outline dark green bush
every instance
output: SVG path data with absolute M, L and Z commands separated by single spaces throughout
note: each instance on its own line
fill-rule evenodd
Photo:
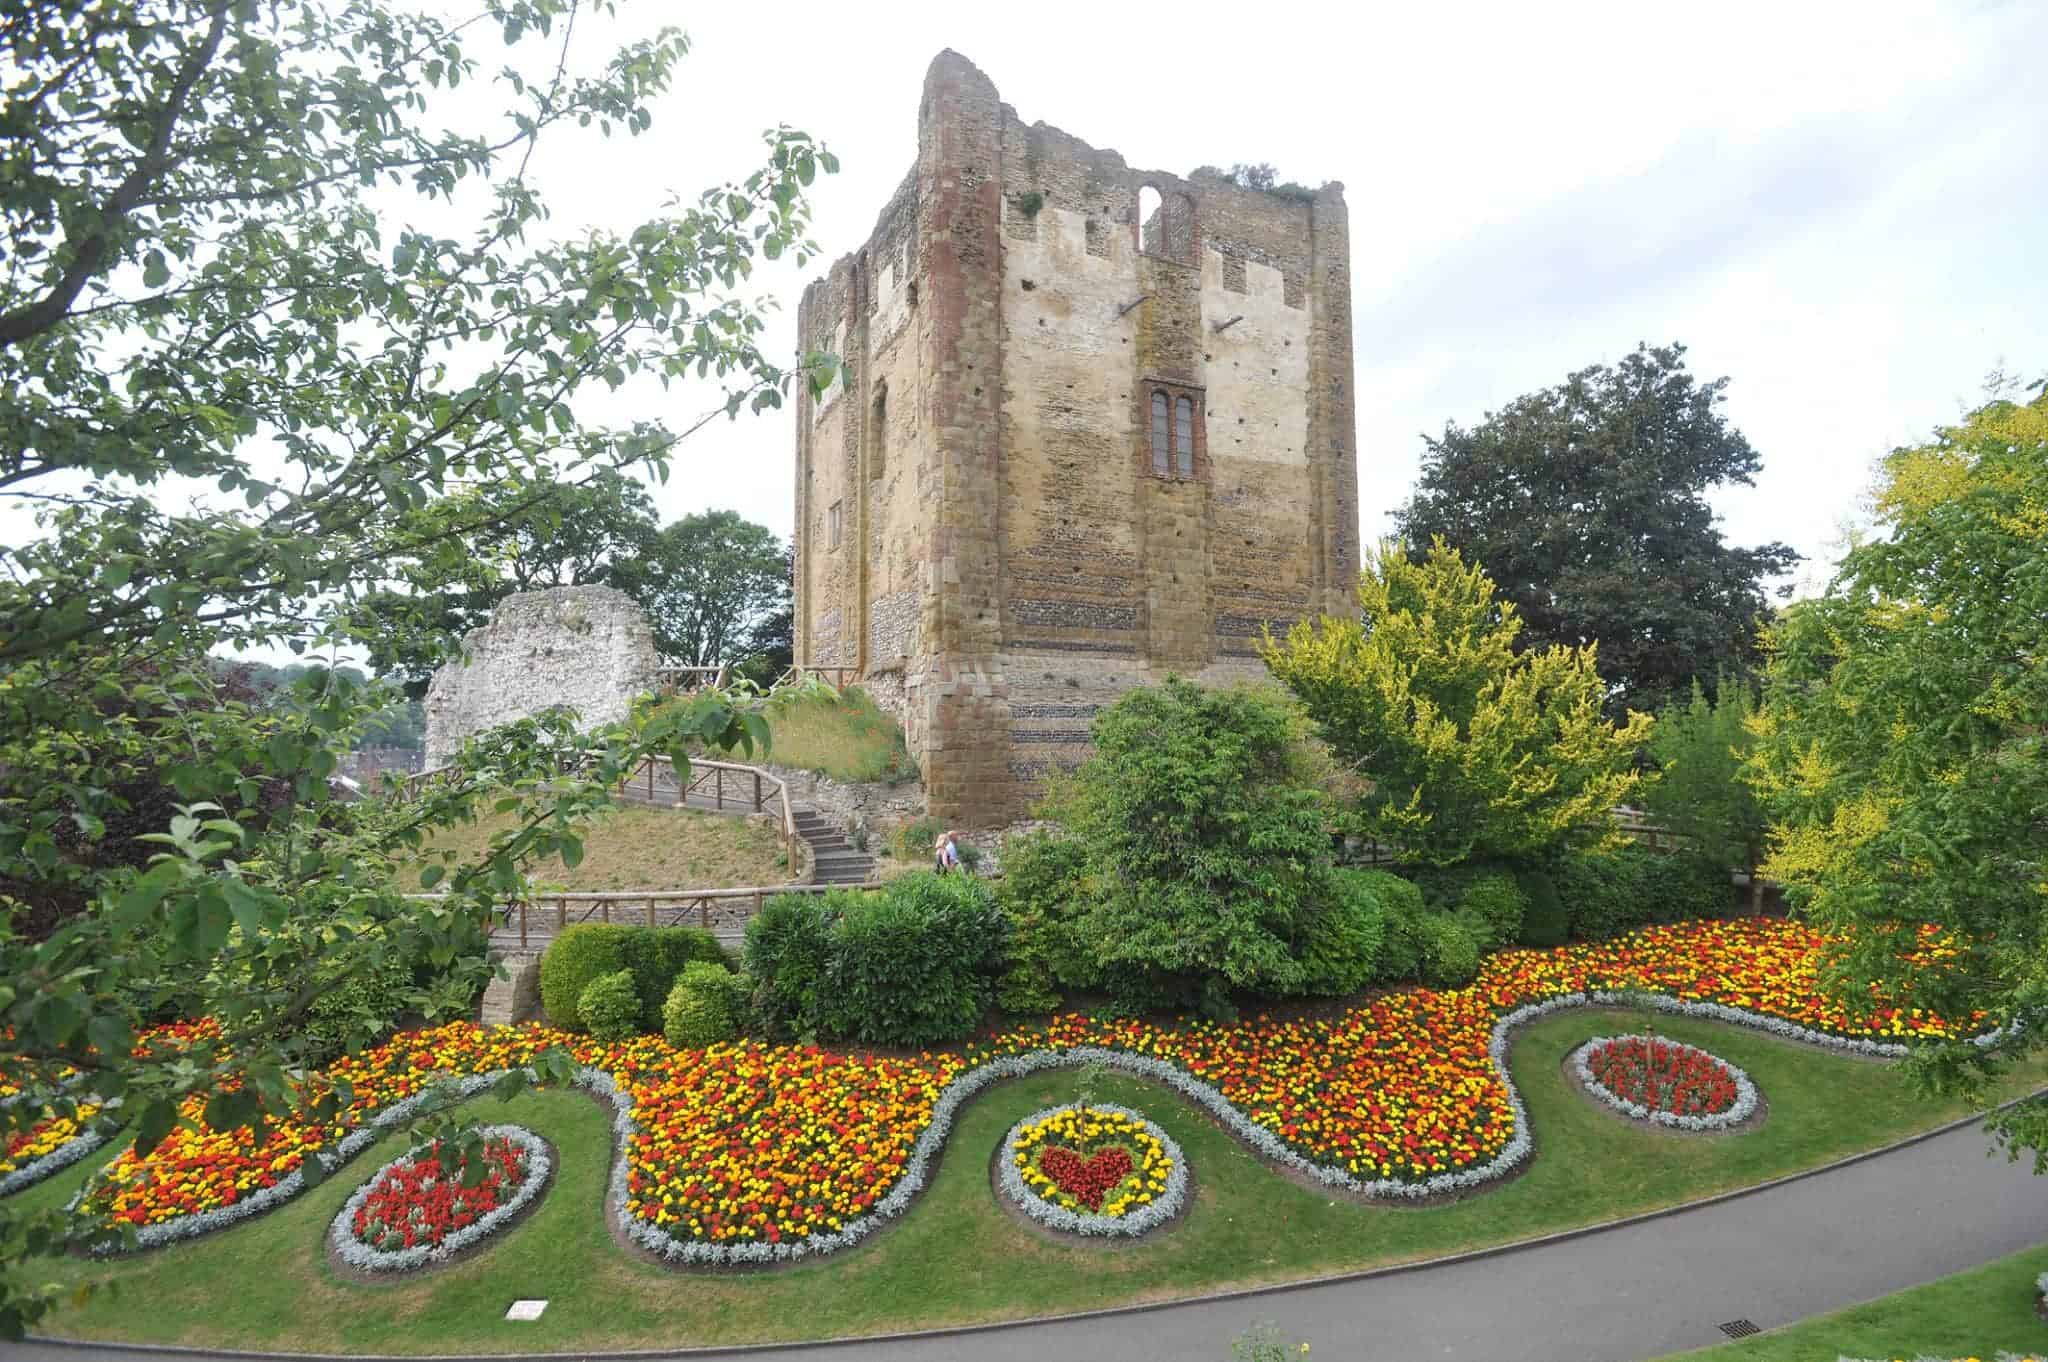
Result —
M 834 918 L 863 897 L 854 891 L 836 890 L 823 895 L 787 894 L 771 897 L 746 927 L 744 954 L 747 972 L 755 981 L 754 1008 L 760 1023 L 772 1038 L 784 1040 L 814 1037 L 817 1033 L 828 970 L 833 954 L 831 926 Z
M 1383 919 L 1382 940 L 1373 979 L 1379 983 L 1412 980 L 1419 976 L 1422 960 L 1421 920 L 1426 911 L 1421 890 L 1414 882 L 1394 873 L 1382 870 L 1357 870 L 1348 872 L 1358 884 L 1372 893 L 1381 906 Z
M 407 1008 L 406 996 L 414 984 L 414 968 L 404 960 L 394 957 L 339 985 L 323 990 L 310 1005 L 303 1026 L 304 1033 L 323 1053 L 344 1049 L 352 1039 L 365 1042 L 392 1029 L 398 1015 Z
M 1330 853 L 1328 804 L 1314 778 L 1323 771 L 1305 719 L 1287 697 L 1267 688 L 1211 689 L 1171 676 L 1162 685 L 1129 690 L 1095 720 L 1093 757 L 1076 772 L 1050 810 L 1085 848 L 1095 885 L 1075 935 L 1106 982 L 1140 970 L 1171 996 L 1190 1004 L 1219 997 L 1215 986 L 1277 995 L 1299 991 L 1303 970 L 1291 951 L 1300 934 L 1299 914 L 1315 906 Z
M 1099 982 L 1087 958 L 1074 941 L 1073 924 L 1082 912 L 1087 898 L 1085 849 L 1072 839 L 1036 832 L 1007 842 L 1002 853 L 1004 874 L 996 889 L 996 901 L 1008 924 L 1008 943 L 1003 971 L 996 984 L 996 1002 L 1005 1012 L 1023 1014 L 1051 1012 L 1062 1004 L 1061 988 L 1090 987 Z
M 895 881 L 880 893 L 863 896 L 832 926 L 828 989 L 822 1000 L 819 1031 L 826 1036 L 869 1044 L 923 1046 L 956 1039 L 971 1034 L 990 1004 L 993 978 L 1003 957 L 1006 923 L 985 883 L 966 876 L 917 873 Z
M 1426 912 L 1414 924 L 1420 957 L 1420 975 L 1423 983 L 1436 988 L 1458 988 L 1470 983 L 1478 974 L 1482 952 L 1477 933 L 1472 926 L 1454 915 Z
M 594 1039 L 606 1042 L 620 1042 L 640 1033 L 641 1007 L 630 970 L 621 969 L 597 977 L 586 986 L 578 1001 L 577 1013 Z
M 750 988 L 749 982 L 722 965 L 700 959 L 683 965 L 663 1006 L 662 1033 L 672 1045 L 689 1048 L 701 1048 L 733 1039 L 739 1034 Z
M 1728 871 L 1694 854 L 1659 853 L 1633 844 L 1604 855 L 1587 854 L 1567 857 L 1556 871 L 1557 887 L 1568 911 L 1573 935 L 1582 939 L 1603 940 L 1641 926 L 1725 913 L 1735 904 Z
M 1552 876 L 1542 869 L 1526 868 L 1516 872 L 1516 881 L 1522 890 L 1528 905 L 1523 917 L 1519 941 L 1526 946 L 1544 948 L 1562 945 L 1568 940 L 1570 924 L 1569 915 Z
M 1483 949 L 1513 945 L 1519 937 L 1527 907 L 1527 900 L 1515 879 L 1508 874 L 1496 871 L 1475 876 L 1461 891 L 1455 905 L 1455 913 L 1482 931 L 1483 938 L 1480 944 Z
M 1310 918 L 1305 938 L 1296 945 L 1305 975 L 1301 992 L 1309 996 L 1343 996 L 1362 990 L 1378 976 L 1387 927 L 1385 910 L 1368 872 L 1336 868 L 1329 873 L 1329 895 L 1321 911 Z
M 1667 922 L 1691 918 L 1724 916 L 1736 906 L 1737 901 L 1729 867 L 1714 860 L 1682 851 L 1677 853 L 1652 855 L 1643 877 L 1644 892 L 1651 905 L 1652 921 Z
M 607 924 L 572 924 L 553 940 L 542 957 L 540 972 L 541 1005 L 550 1023 L 561 1029 L 580 1032 L 587 1029 L 578 1009 L 584 991 L 596 978 L 625 968 L 625 939 L 631 928 Z
M 621 947 L 621 964 L 632 973 L 642 1009 L 641 1029 L 648 1034 L 662 1033 L 665 1003 L 673 984 L 687 965 L 699 961 L 729 968 L 733 962 L 711 933 L 699 927 L 626 927 Z
M 729 958 L 710 933 L 698 928 L 637 926 L 621 924 L 583 923 L 570 926 L 551 944 L 542 959 L 540 986 L 542 1006 L 552 1024 L 570 1030 L 586 1029 L 578 1013 L 582 992 L 594 978 L 622 969 L 630 972 L 640 1004 L 639 1027 L 649 1035 L 661 1031 L 663 1006 L 670 988 L 684 965 L 697 960 L 729 965 Z

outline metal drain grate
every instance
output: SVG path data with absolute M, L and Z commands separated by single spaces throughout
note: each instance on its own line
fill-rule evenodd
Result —
M 1719 1324 L 1718 1329 L 1730 1338 L 1740 1338 L 1758 1334 L 1762 1331 L 1753 1321 L 1746 1319 L 1739 1319 Z

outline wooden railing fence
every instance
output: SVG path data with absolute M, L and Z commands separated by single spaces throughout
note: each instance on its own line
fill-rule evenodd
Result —
M 645 891 L 577 892 L 538 892 L 527 900 L 504 904 L 501 931 L 516 933 L 520 950 L 526 951 L 537 934 L 550 939 L 572 925 L 591 922 L 668 926 L 696 926 L 715 931 L 721 928 L 743 930 L 746 922 L 760 912 L 767 899 L 783 894 L 821 894 L 837 888 L 866 893 L 880 889 L 880 884 L 809 884 Z M 409 896 L 422 902 L 441 901 L 446 895 L 423 893 Z

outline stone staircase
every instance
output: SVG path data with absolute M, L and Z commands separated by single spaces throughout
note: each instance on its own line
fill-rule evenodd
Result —
M 836 825 L 815 810 L 804 806 L 794 806 L 791 811 L 797 833 L 811 848 L 814 865 L 813 881 L 822 884 L 862 884 L 874 878 L 876 862 L 870 854 L 854 849 Z

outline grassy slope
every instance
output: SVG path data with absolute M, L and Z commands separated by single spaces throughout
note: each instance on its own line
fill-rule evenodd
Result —
M 2048 1326 L 2032 1312 L 2036 1276 L 2048 1268 L 2048 1245 L 2039 1246 L 1974 1269 L 1829 1315 L 1822 1316 L 1722 1346 L 1675 1355 L 1687 1362 L 1807 1362 L 1811 1359 L 1858 1358 L 1990 1358 L 2002 1351 L 2031 1355 L 2048 1353 Z
M 1047 1074 L 1000 1085 L 967 1105 L 932 1186 L 904 1220 L 855 1251 L 790 1271 L 684 1276 L 628 1257 L 610 1242 L 599 1213 L 609 1139 L 600 1108 L 576 1093 L 527 1094 L 508 1109 L 484 1103 L 492 1118 L 524 1121 L 556 1141 L 566 1165 L 540 1212 L 480 1258 L 411 1282 L 365 1286 L 337 1279 L 319 1253 L 325 1226 L 351 1188 L 394 1151 L 386 1144 L 288 1208 L 210 1238 L 115 1265 L 60 1264 L 52 1274 L 67 1283 L 110 1278 L 122 1289 L 52 1318 L 51 1334 L 201 1345 L 402 1352 L 664 1346 L 825 1336 L 1062 1311 L 1189 1294 L 1230 1284 L 1279 1281 L 1497 1243 L 1683 1201 L 1827 1161 L 1939 1123 L 1958 1109 L 1913 1097 L 1894 1071 L 1718 1024 L 1671 1021 L 1668 1033 L 1709 1047 L 1752 1072 L 1772 1107 L 1765 1125 L 1740 1135 L 1691 1139 L 1638 1128 L 1598 1109 L 1564 1085 L 1561 1059 L 1577 1043 L 1632 1018 L 1584 1010 L 1546 1019 L 1522 1032 L 1512 1059 L 1537 1135 L 1537 1156 L 1526 1174 L 1463 1203 L 1426 1209 L 1372 1208 L 1319 1196 L 1272 1173 L 1183 1100 L 1131 1079 L 1106 1080 L 1099 1096 L 1145 1109 L 1184 1145 L 1198 1185 L 1197 1203 L 1184 1222 L 1159 1239 L 1124 1251 L 1051 1244 L 1016 1226 L 992 1200 L 988 1156 L 1010 1124 L 1034 1108 L 1073 1097 L 1073 1074 Z M 542 1322 L 514 1328 L 498 1317 L 520 1295 L 554 1300 Z M 67 1196 L 83 1176 L 76 1170 L 22 1196 L 39 1202 Z M 2013 1092 L 2041 1081 L 2036 1068 L 2009 1083 Z
M 554 860 L 535 864 L 529 872 L 537 885 L 577 892 L 647 889 L 708 888 L 783 884 L 790 878 L 777 836 L 767 822 L 704 811 L 625 805 L 599 816 L 585 831 L 584 858 L 573 870 Z M 487 814 L 476 823 L 447 830 L 430 845 L 432 850 L 454 849 L 466 860 L 475 860 L 493 834 L 510 828 L 514 814 Z M 416 869 L 407 874 L 408 885 L 418 885 Z
M 767 710 L 772 742 L 767 759 L 777 765 L 818 772 L 848 781 L 900 781 L 915 778 L 919 772 L 908 754 L 901 727 L 858 687 L 848 687 L 836 697 L 818 693 L 792 695 L 775 700 Z

